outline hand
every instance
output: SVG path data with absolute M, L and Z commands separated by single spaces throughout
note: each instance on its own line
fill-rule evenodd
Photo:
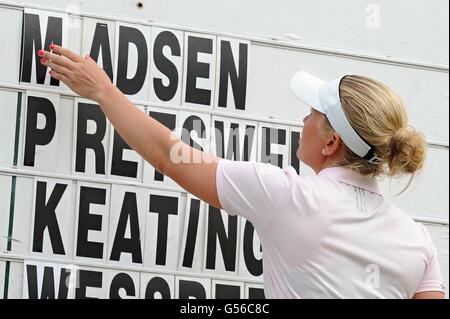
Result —
M 60 46 L 52 44 L 50 47 L 54 53 L 43 50 L 39 50 L 38 54 L 41 58 L 41 64 L 51 68 L 50 75 L 54 78 L 63 82 L 76 93 L 81 96 L 97 102 L 104 91 L 113 86 L 112 82 L 104 70 L 96 64 L 96 63 L 90 56 L 82 57 Z

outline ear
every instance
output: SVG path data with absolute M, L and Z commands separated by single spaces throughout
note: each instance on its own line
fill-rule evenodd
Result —
M 332 132 L 327 138 L 326 140 L 326 144 L 324 148 L 325 152 L 324 152 L 326 156 L 332 156 L 338 153 L 341 142 L 340 136 L 336 132 Z

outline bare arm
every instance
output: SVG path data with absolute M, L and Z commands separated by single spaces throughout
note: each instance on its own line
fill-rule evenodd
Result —
M 166 127 L 154 119 L 137 109 L 119 89 L 113 85 L 104 71 L 89 57 L 84 58 L 64 48 L 54 45 L 52 53 L 45 51 L 39 55 L 45 59 L 40 62 L 52 69 L 52 77 L 62 81 L 76 93 L 82 96 L 97 102 L 105 114 L 124 141 L 160 172 L 170 177 L 187 191 L 215 207 L 221 208 L 217 193 L 216 182 L 216 173 L 218 158 L 212 155 L 195 149 L 184 143 L 178 138 Z
M 445 298 L 445 294 L 443 292 L 437 291 L 428 291 L 424 292 L 416 293 L 413 297 L 413 299 L 443 299 Z

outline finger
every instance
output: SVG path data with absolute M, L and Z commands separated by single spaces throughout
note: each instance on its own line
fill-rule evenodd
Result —
M 64 82 L 66 84 L 68 84 L 70 80 L 69 79 L 69 78 L 62 74 L 57 72 L 53 70 L 49 72 L 49 73 L 51 77 Z
M 39 56 L 46 59 L 47 60 L 51 60 L 51 62 L 55 63 L 64 67 L 67 69 L 71 70 L 75 68 L 75 66 L 74 62 L 63 56 L 50 52 L 44 50 L 40 50 L 38 53 Z
M 50 49 L 54 52 L 56 52 L 56 53 L 66 57 L 73 62 L 80 62 L 82 59 L 83 58 L 79 55 L 74 53 L 68 49 L 67 49 L 55 44 L 51 44 L 53 45 L 50 45 Z
M 68 78 L 71 71 L 63 66 L 62 66 L 51 61 L 47 60 L 44 58 L 42 59 L 41 60 L 41 64 L 42 64 L 66 76 Z

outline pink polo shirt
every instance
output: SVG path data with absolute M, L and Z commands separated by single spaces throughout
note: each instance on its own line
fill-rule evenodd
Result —
M 261 240 L 264 256 L 263 261 L 265 294 L 267 298 L 411 298 L 416 292 L 431 291 L 444 291 L 443 280 L 434 245 L 426 228 L 413 220 L 395 205 L 384 198 L 380 192 L 376 179 L 366 179 L 357 173 L 342 167 L 325 168 L 317 176 L 299 176 L 292 166 L 282 169 L 270 164 L 254 162 L 239 162 L 220 159 L 217 170 L 217 189 L 220 202 L 224 210 L 231 215 L 240 215 L 252 222 Z

